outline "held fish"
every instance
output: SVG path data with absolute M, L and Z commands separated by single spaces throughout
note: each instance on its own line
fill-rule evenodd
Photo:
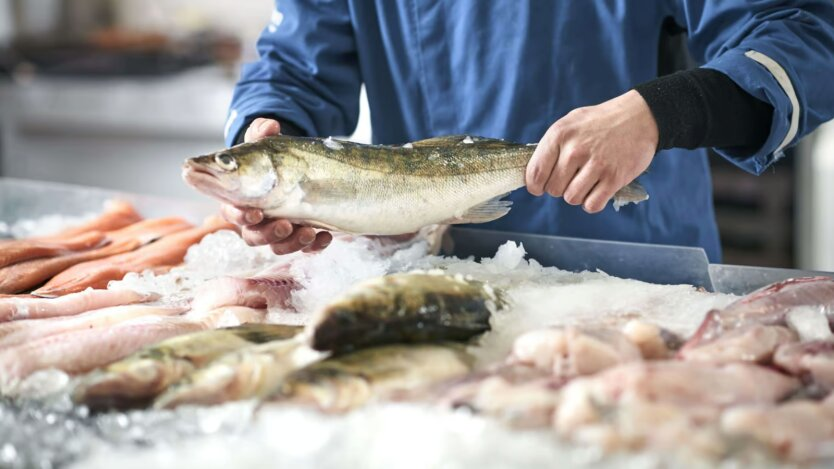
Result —
M 462 376 L 471 370 L 472 359 L 459 344 L 424 344 L 420 345 L 392 345 L 367 349 L 317 363 L 289 375 L 271 399 L 275 401 L 310 404 L 326 412 L 345 412 L 363 405 L 376 398 L 394 397 L 397 393 L 407 393 L 446 380 Z
M 146 348 L 124 359 L 88 375 L 76 386 L 73 395 L 74 401 L 96 408 L 123 408 L 146 404 L 184 376 L 222 355 L 250 345 L 291 338 L 301 332 L 302 327 L 267 324 L 245 324 L 240 326 L 199 332 L 171 338 Z
M 189 159 L 184 164 L 183 179 L 199 191 L 234 205 L 261 208 L 267 216 L 289 219 L 296 223 L 353 234 L 393 235 L 416 232 L 423 227 L 434 224 L 482 223 L 497 219 L 509 213 L 511 202 L 499 200 L 512 191 L 525 185 L 525 169 L 535 149 L 534 145 L 517 144 L 495 139 L 464 136 L 439 137 L 399 146 L 367 145 L 328 139 L 275 136 L 253 143 L 246 143 L 216 153 Z M 615 194 L 614 207 L 646 200 L 649 196 L 639 183 L 633 182 Z
M 466 280 L 462 277 L 430 273 L 408 273 L 390 275 L 362 282 L 354 286 L 340 298 L 332 302 L 319 311 L 308 326 L 308 333 L 313 349 L 338 353 L 379 345 L 397 343 L 419 343 L 443 341 L 465 341 L 490 329 L 490 318 L 493 310 L 504 305 L 501 293 L 481 282 Z

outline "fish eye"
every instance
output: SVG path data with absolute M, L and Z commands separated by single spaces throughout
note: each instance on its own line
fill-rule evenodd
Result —
M 237 164 L 234 158 L 230 154 L 226 153 L 220 153 L 215 156 L 215 163 L 223 169 L 227 171 L 232 171 L 237 169 Z

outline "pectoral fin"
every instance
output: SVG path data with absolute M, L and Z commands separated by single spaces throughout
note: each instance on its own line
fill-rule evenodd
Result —
M 484 223 L 498 219 L 507 214 L 510 210 L 512 205 L 512 201 L 506 200 L 499 200 L 509 194 L 504 194 L 472 207 L 461 215 L 445 221 L 441 223 L 444 224 Z

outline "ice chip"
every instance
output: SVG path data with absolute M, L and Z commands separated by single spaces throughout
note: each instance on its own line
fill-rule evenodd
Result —
M 499 247 L 492 261 L 493 264 L 503 269 L 510 271 L 517 268 L 524 260 L 526 255 L 526 251 L 521 243 L 516 244 L 515 242 L 509 241 Z

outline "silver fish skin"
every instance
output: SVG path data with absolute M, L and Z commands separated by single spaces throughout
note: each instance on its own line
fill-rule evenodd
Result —
M 509 213 L 511 202 L 499 199 L 525 185 L 525 169 L 536 147 L 494 139 L 457 135 L 428 139 L 399 146 L 367 145 L 331 139 L 277 136 L 186 160 L 183 169 L 183 179 L 197 190 L 231 204 L 262 209 L 267 216 L 288 219 L 296 223 L 352 234 L 393 235 L 415 232 L 432 224 L 482 223 L 495 220 Z M 635 181 L 620 190 L 614 197 L 614 208 L 648 199 L 646 191 Z

